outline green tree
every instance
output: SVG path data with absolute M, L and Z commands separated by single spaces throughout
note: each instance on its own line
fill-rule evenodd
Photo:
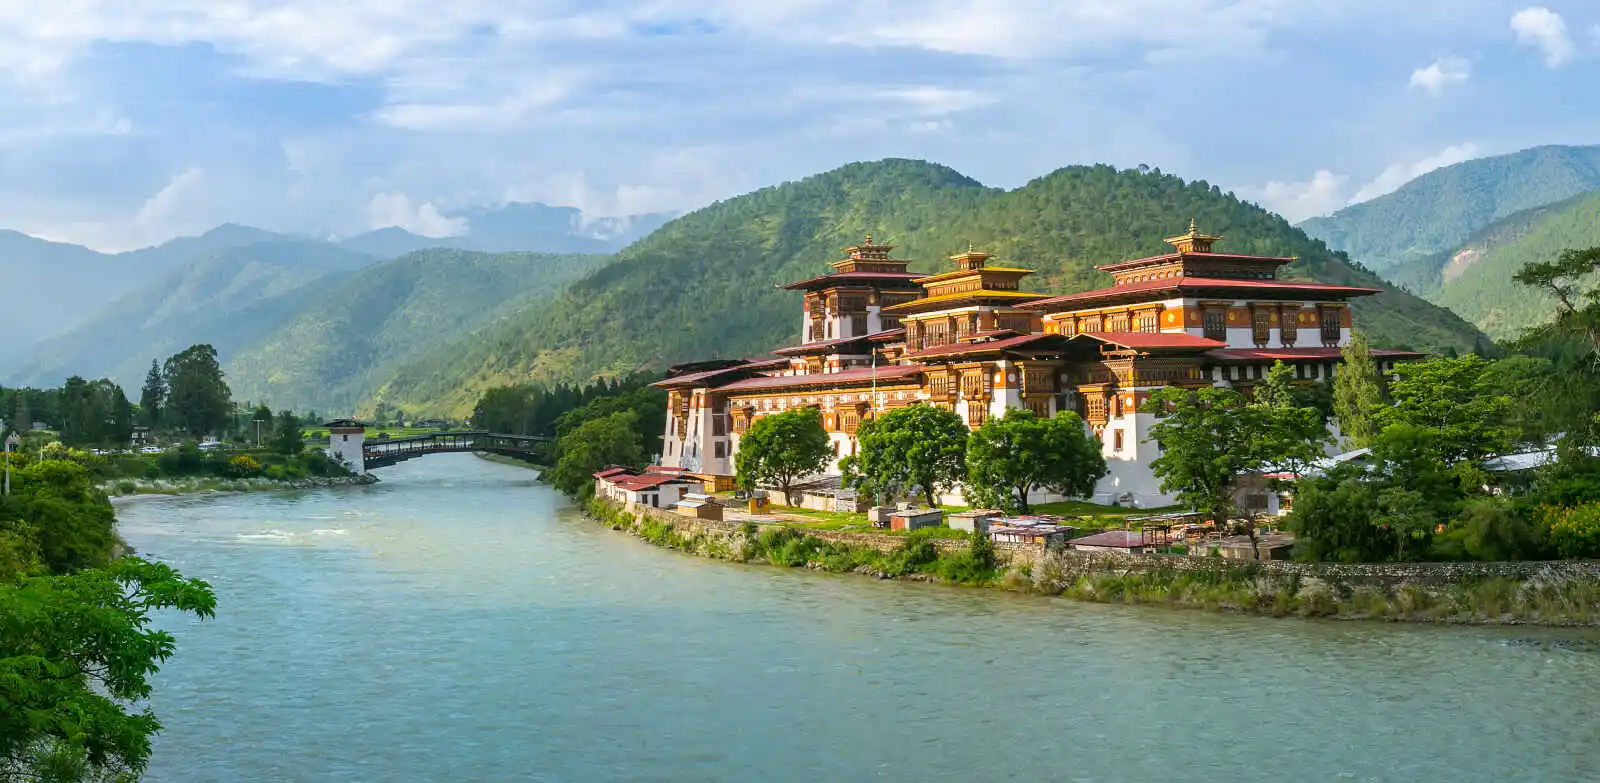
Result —
M 1353 333 L 1350 341 L 1342 350 L 1342 360 L 1333 383 L 1333 409 L 1342 434 L 1351 448 L 1366 448 L 1376 439 L 1379 429 L 1378 419 L 1385 406 L 1384 389 L 1373 361 L 1365 334 L 1358 331 Z
M 796 480 L 823 472 L 835 455 L 832 444 L 822 425 L 820 411 L 808 407 L 794 409 L 758 418 L 753 422 L 740 440 L 735 459 L 738 485 L 745 490 L 752 490 L 761 485 L 776 486 L 782 494 L 784 504 L 791 503 L 791 489 Z
M 150 709 L 137 707 L 151 694 L 150 678 L 176 649 L 172 635 L 150 627 L 152 612 L 170 609 L 206 618 L 214 615 L 215 597 L 206 582 L 184 578 L 168 566 L 127 557 L 108 566 L 57 576 L 34 576 L 0 583 L 0 779 L 56 781 L 135 779 L 145 768 L 151 752 L 151 738 L 162 726 Z
M 967 447 L 966 497 L 974 504 L 1025 513 L 1030 509 L 1028 495 L 1037 490 L 1046 490 L 1073 497 L 1092 495 L 1096 483 L 1107 471 L 1099 440 L 1088 431 L 1082 419 L 1075 412 L 1063 411 L 1047 419 L 1038 417 L 1028 409 L 1010 409 L 1002 417 L 990 420 L 973 432 Z
M 1386 427 L 1405 423 L 1426 433 L 1437 460 L 1448 465 L 1463 461 L 1475 462 L 1504 448 L 1509 440 L 1505 422 L 1511 401 L 1495 391 L 1485 378 L 1489 364 L 1475 354 L 1455 358 L 1440 357 L 1397 365 L 1389 391 L 1394 404 L 1383 411 L 1378 420 Z
M 150 370 L 147 374 L 140 395 L 140 424 L 153 431 L 160 426 L 168 392 L 166 380 L 158 361 L 152 358 Z
M 231 392 L 226 383 L 215 349 L 210 344 L 198 344 L 170 357 L 163 366 L 163 375 L 168 391 L 165 414 L 169 425 L 192 437 L 221 432 L 227 427 L 232 409 Z
M 1262 383 L 1254 389 L 1254 403 L 1268 407 L 1282 409 L 1296 407 L 1296 399 L 1293 369 L 1279 359 L 1270 367 Z
M 640 467 L 646 459 L 640 435 L 637 430 L 638 417 L 628 410 L 586 421 L 559 439 L 556 445 L 557 460 L 549 472 L 549 480 L 561 491 L 573 497 L 587 497 L 593 490 L 592 474 L 610 465 Z
M 1225 529 L 1235 510 L 1234 498 L 1242 477 L 1283 469 L 1295 470 L 1316 458 L 1327 435 L 1319 412 L 1311 408 L 1279 407 L 1250 403 L 1236 390 L 1217 387 L 1194 389 L 1167 387 L 1152 393 L 1144 409 L 1159 416 L 1149 433 L 1163 449 L 1151 466 L 1164 492 L 1175 493 L 1181 502 L 1207 514 L 1220 529 Z
M 271 409 L 264 403 L 255 408 L 250 417 L 249 433 L 256 447 L 261 447 L 263 437 L 270 438 L 274 436 L 274 419 Z
M 291 456 L 300 454 L 304 447 L 304 440 L 302 434 L 302 424 L 292 411 L 284 410 L 279 412 L 276 418 L 276 426 L 271 445 L 273 451 Z
M 919 404 L 896 409 L 862 423 L 857 433 L 859 451 L 857 456 L 849 458 L 847 473 L 864 489 L 875 496 L 897 497 L 913 490 L 920 490 L 929 506 L 936 505 L 937 492 L 955 490 L 966 476 L 966 450 L 970 431 L 957 414 L 940 408 Z

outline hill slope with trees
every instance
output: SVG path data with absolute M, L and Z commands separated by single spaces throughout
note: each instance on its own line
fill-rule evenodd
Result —
M 1515 284 L 1513 276 L 1527 264 L 1552 260 L 1566 250 L 1600 245 L 1600 191 L 1510 215 L 1486 227 L 1459 246 L 1448 251 L 1410 261 L 1394 269 L 1389 276 L 1395 282 L 1462 316 L 1496 339 L 1510 339 L 1555 316 L 1555 303 L 1546 293 Z
M 1541 146 L 1509 154 L 1465 161 L 1424 174 L 1387 195 L 1341 209 L 1333 215 L 1309 219 L 1299 224 L 1302 230 L 1371 269 L 1383 272 L 1410 261 L 1455 249 L 1475 233 L 1494 222 L 1521 211 L 1560 201 L 1600 188 L 1600 146 Z
M 946 257 L 973 243 L 1010 263 L 1040 271 L 1026 282 L 1039 291 L 1062 292 L 1108 285 L 1111 279 L 1093 266 L 1166 251 L 1162 238 L 1179 234 L 1193 217 L 1203 229 L 1228 236 L 1221 248 L 1237 252 L 1299 256 L 1285 276 L 1331 283 L 1381 287 L 1385 284 L 1278 217 L 1201 181 L 1189 182 L 1155 171 L 1119 170 L 1106 166 L 1064 168 L 1012 191 L 989 188 L 946 167 L 908 159 L 855 164 L 714 204 L 669 223 L 542 306 L 523 309 L 404 367 L 367 409 L 381 401 L 406 409 L 465 414 L 484 388 L 530 381 L 571 382 L 597 376 L 618 376 L 692 359 L 754 355 L 796 341 L 800 322 L 798 296 L 776 286 L 820 274 L 866 233 L 899 246 L 895 255 L 914 259 L 913 270 L 932 272 L 950 268 Z M 1463 320 L 1400 291 L 1358 301 L 1357 322 L 1373 334 L 1375 344 L 1426 349 L 1470 349 L 1481 336 Z

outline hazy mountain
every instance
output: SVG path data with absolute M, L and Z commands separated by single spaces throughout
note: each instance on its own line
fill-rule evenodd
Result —
M 89 320 L 36 346 L 24 359 L 14 362 L 9 385 L 52 386 L 69 376 L 110 377 L 134 394 L 153 358 L 161 359 L 197 342 L 211 342 L 225 357 L 275 327 L 333 280 L 379 260 L 318 241 L 282 240 L 202 252 L 200 257 L 163 273 L 94 314 Z
M 1554 316 L 1554 302 L 1537 290 L 1515 283 L 1512 276 L 1529 262 L 1555 260 L 1563 250 L 1600 246 L 1600 192 L 1590 192 L 1559 202 L 1519 212 L 1490 224 L 1456 247 L 1434 255 L 1414 259 L 1392 269 L 1389 278 L 1435 303 L 1449 308 L 1497 339 L 1508 339 Z
M 1203 182 L 1104 166 L 1064 168 L 1010 192 L 988 187 L 943 166 L 908 159 L 858 164 L 720 202 L 672 221 L 573 285 L 554 301 L 515 313 L 402 368 L 381 399 L 415 412 L 462 413 L 485 387 L 530 380 L 577 380 L 706 358 L 755 355 L 797 339 L 799 298 L 775 285 L 820 274 L 865 232 L 896 245 L 917 271 L 944 271 L 947 256 L 974 243 L 1012 264 L 1040 270 L 1028 283 L 1039 290 L 1062 293 L 1110 284 L 1094 265 L 1163 252 L 1163 238 L 1180 232 L 1195 217 L 1203 229 L 1226 234 L 1226 250 L 1299 257 L 1285 272 L 1293 278 L 1380 287 L 1384 283 L 1274 215 Z M 1398 291 L 1358 300 L 1357 320 L 1380 345 L 1470 349 L 1481 335 L 1453 314 Z
M 426 248 L 447 248 L 485 252 L 612 253 L 644 236 L 670 219 L 670 215 L 662 213 L 588 219 L 577 208 L 549 206 L 537 203 L 511 203 L 491 208 L 478 208 L 446 213 L 446 217 L 463 221 L 463 231 L 458 235 L 434 238 L 418 235 L 397 227 L 384 228 L 340 240 L 341 247 L 388 258 Z
M 1452 250 L 1492 222 L 1521 211 L 1561 201 L 1582 193 L 1600 190 L 1600 146 L 1541 146 L 1510 154 L 1465 161 L 1420 176 L 1388 195 L 1344 208 L 1330 216 L 1309 219 L 1298 225 L 1310 236 L 1324 240 L 1330 248 L 1345 251 L 1354 260 L 1381 272 L 1413 260 Z
M 398 365 L 436 347 L 456 340 L 496 317 L 503 305 L 514 300 L 527 305 L 556 294 L 564 285 L 605 261 L 602 256 L 519 253 L 494 254 L 432 248 L 375 264 L 349 275 L 318 282 L 315 293 L 295 297 L 302 305 L 270 331 L 259 333 L 251 343 L 222 355 L 236 398 L 270 401 L 277 408 L 347 412 L 388 381 Z

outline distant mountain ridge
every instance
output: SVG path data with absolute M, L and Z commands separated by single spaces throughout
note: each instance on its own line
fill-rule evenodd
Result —
M 1452 250 L 1489 224 L 1519 212 L 1561 201 L 1583 193 L 1600 190 L 1600 146 L 1549 146 L 1462 162 L 1421 175 L 1387 195 L 1341 209 L 1330 216 L 1312 218 L 1297 225 L 1309 235 L 1325 242 L 1331 249 L 1344 251 L 1355 261 L 1381 273 L 1417 259 Z
M 797 338 L 799 298 L 776 285 L 817 275 L 865 232 L 899 246 L 896 256 L 913 259 L 916 271 L 947 270 L 946 256 L 973 243 L 1013 264 L 1039 271 L 1025 282 L 1038 291 L 1065 292 L 1110 284 L 1093 266 L 1164 251 L 1162 238 L 1180 232 L 1192 217 L 1206 230 L 1224 234 L 1230 252 L 1298 256 L 1285 276 L 1337 284 L 1384 287 L 1383 282 L 1272 214 L 1202 181 L 1102 166 L 1068 166 L 1011 191 L 987 187 L 949 168 L 922 161 L 893 159 L 857 164 L 725 200 L 671 221 L 543 305 L 510 314 L 397 370 L 396 379 L 363 405 L 369 411 L 380 401 L 418 412 L 459 413 L 469 410 L 479 392 L 495 385 L 532 381 L 571 381 L 654 368 L 689 359 L 759 355 Z M 1482 336 L 1452 314 L 1400 291 L 1356 301 L 1357 321 L 1380 345 L 1469 350 Z
M 1497 339 L 1513 339 L 1528 328 L 1549 320 L 1555 314 L 1555 303 L 1541 291 L 1518 284 L 1512 277 L 1529 262 L 1554 260 L 1565 250 L 1600 246 L 1600 190 L 1520 212 L 1491 223 L 1453 249 L 1409 261 L 1388 271 L 1391 280 L 1435 303 L 1449 308 Z
M 589 218 L 576 208 L 530 203 L 512 203 L 446 213 L 464 222 L 463 235 L 431 239 L 397 228 L 381 229 L 336 241 L 269 231 L 229 222 L 195 237 L 179 237 L 152 247 L 107 254 L 82 246 L 45 240 L 8 230 L 0 230 L 0 280 L 4 281 L 7 305 L 0 308 L 0 327 L 9 339 L 0 342 L 0 370 L 20 363 L 39 365 L 26 357 L 44 338 L 63 335 L 97 317 L 103 307 L 189 264 L 220 252 L 236 248 L 320 244 L 379 259 L 396 257 L 426 248 L 442 247 L 488 252 L 611 253 L 645 235 L 672 217 L 666 214 Z M 1 377 L 29 375 L 10 368 Z

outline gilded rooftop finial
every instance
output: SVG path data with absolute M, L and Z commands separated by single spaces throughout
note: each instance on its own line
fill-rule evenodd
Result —
M 1196 218 L 1191 218 L 1190 226 L 1186 234 L 1165 239 L 1166 243 L 1173 245 L 1179 253 L 1207 253 L 1212 252 L 1212 244 L 1223 237 L 1203 234 L 1199 231 Z
M 1189 234 L 1197 234 L 1198 232 L 1197 223 L 1196 219 L 1192 217 L 1189 229 Z
M 864 245 L 872 245 L 873 243 L 872 237 L 870 233 L 866 233 L 865 238 Z

